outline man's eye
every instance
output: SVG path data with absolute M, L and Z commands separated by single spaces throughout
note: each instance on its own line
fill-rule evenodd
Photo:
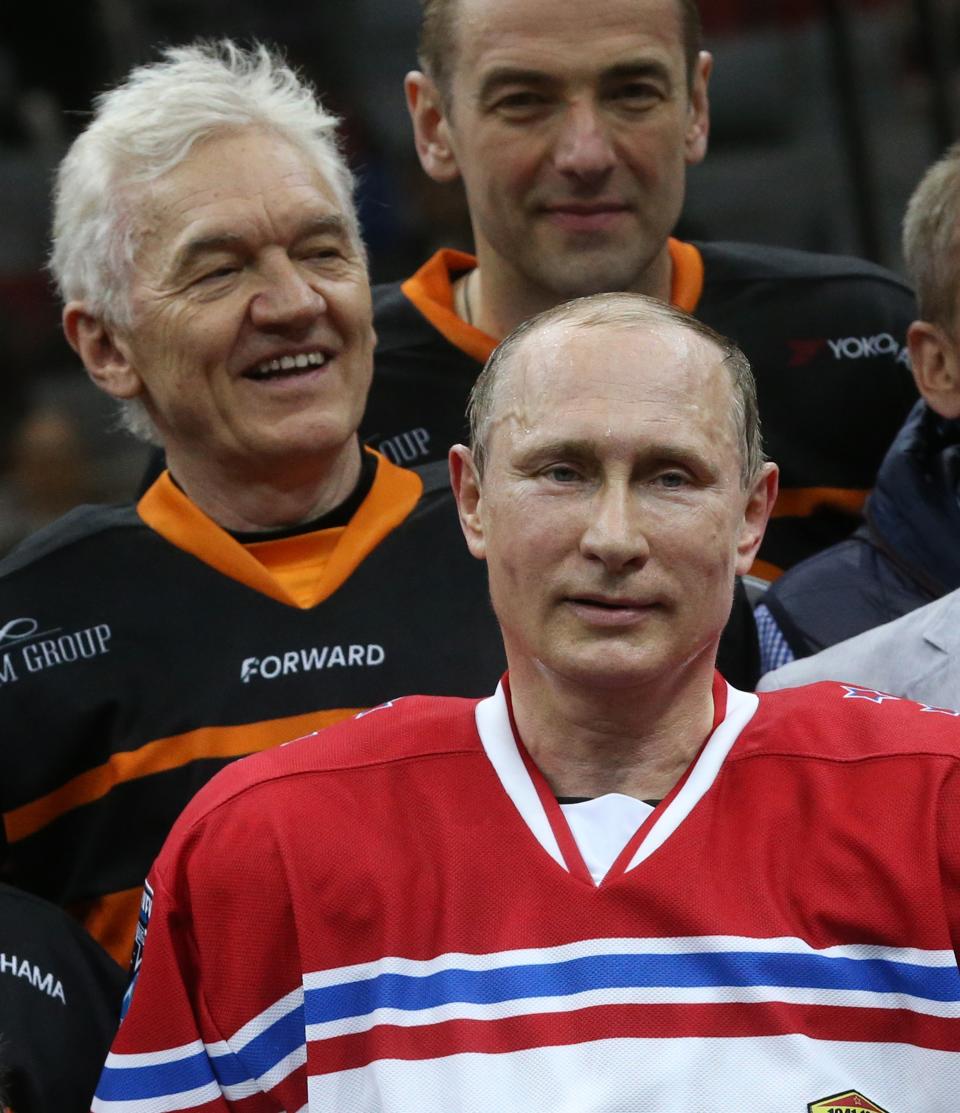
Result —
M 239 271 L 240 267 L 236 264 L 226 264 L 214 268 L 202 273 L 197 280 L 202 283 L 209 283 L 218 281 L 229 277 Z
M 540 94 L 529 91 L 522 91 L 501 96 L 493 105 L 496 111 L 505 116 L 518 118 L 535 113 L 546 104 L 546 98 Z
M 545 477 L 556 483 L 565 484 L 572 483 L 579 479 L 579 473 L 572 467 L 565 465 L 554 465 L 545 469 L 541 474 Z
M 682 488 L 688 485 L 689 479 L 685 473 L 676 471 L 670 471 L 659 474 L 656 478 L 657 483 L 664 488 L 673 490 Z
M 653 85 L 635 83 L 621 86 L 614 90 L 612 96 L 614 100 L 628 107 L 643 108 L 648 107 L 662 99 L 661 91 Z

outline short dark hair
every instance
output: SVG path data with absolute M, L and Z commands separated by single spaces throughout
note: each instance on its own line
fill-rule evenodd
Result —
M 737 345 L 688 313 L 658 299 L 630 292 L 609 292 L 585 296 L 553 307 L 524 322 L 510 333 L 494 350 L 472 388 L 467 409 L 471 450 L 478 475 L 482 477 L 486 460 L 487 442 L 497 384 L 505 365 L 510 364 L 531 335 L 553 325 L 560 325 L 578 329 L 602 326 L 631 327 L 660 324 L 685 329 L 704 339 L 716 348 L 721 362 L 728 370 L 731 380 L 733 417 L 739 440 L 741 459 L 741 485 L 745 490 L 759 477 L 764 460 L 755 379 L 748 359 Z
M 421 67 L 432 78 L 445 97 L 449 94 L 451 77 L 456 62 L 457 42 L 455 22 L 457 0 L 421 0 L 422 11 L 418 55 Z M 702 45 L 702 27 L 697 0 L 677 0 L 680 11 L 688 85 L 692 85 L 696 62 Z

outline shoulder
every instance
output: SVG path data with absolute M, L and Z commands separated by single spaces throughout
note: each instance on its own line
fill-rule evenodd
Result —
M 401 282 L 392 282 L 374 285 L 371 290 L 375 318 L 391 321 L 404 317 L 413 311 L 413 306 L 403 293 Z
M 382 703 L 347 720 L 279 746 L 241 759 L 222 770 L 197 793 L 176 824 L 171 841 L 176 841 L 218 812 L 242 806 L 259 812 L 263 799 L 287 781 L 319 777 L 346 777 L 369 769 L 457 753 L 471 754 L 483 751 L 473 718 L 478 700 L 449 697 L 405 696 Z
M 912 673 L 921 671 L 930 660 L 943 657 L 943 665 L 957 669 L 960 684 L 960 589 L 934 602 L 830 647 L 813 656 L 792 662 L 764 677 L 759 686 L 761 690 L 772 690 L 812 683 L 823 680 L 849 680 L 899 692 Z
M 711 283 L 764 281 L 803 282 L 833 281 L 865 284 L 870 287 L 881 286 L 912 300 L 910 286 L 895 273 L 874 263 L 850 256 L 818 253 L 759 244 L 717 241 L 694 244 L 702 255 L 707 281 Z
M 450 482 L 449 465 L 447 459 L 442 459 L 409 469 L 419 476 L 423 485 L 423 506 L 438 507 L 444 512 L 449 512 L 456 516 L 456 504 Z
M 75 508 L 59 519 L 25 539 L 0 561 L 0 576 L 8 575 L 35 564 L 52 555 L 63 552 L 81 543 L 105 537 L 115 531 L 141 527 L 146 528 L 132 505 L 126 506 L 104 506 L 86 505 Z
M 895 565 L 859 531 L 855 535 L 801 561 L 772 584 L 760 601 L 771 613 L 796 654 L 810 654 L 898 617 L 909 605 Z
M 74 968 L 84 965 L 115 990 L 118 1003 L 126 982 L 126 972 L 106 953 L 80 924 L 59 907 L 37 896 L 0 882 L 0 934 L 11 948 L 27 945 L 52 958 L 68 959 Z
M 742 756 L 773 750 L 780 755 L 835 761 L 859 761 L 898 756 L 960 759 L 960 714 L 892 695 L 867 686 L 831 681 L 759 693 L 759 708 L 743 739 Z
M 377 334 L 376 358 L 387 353 L 434 345 L 442 341 L 439 333 L 403 292 L 402 282 L 376 285 L 372 289 L 374 327 Z

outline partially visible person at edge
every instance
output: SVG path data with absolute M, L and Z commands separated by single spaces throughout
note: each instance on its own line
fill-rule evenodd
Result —
M 123 992 L 127 982 L 126 970 L 113 961 L 79 924 L 60 909 L 32 895 L 0 883 L 0 1109 L 8 1113 L 84 1113 L 89 1107 L 104 1059 L 117 1029 Z
M 262 46 L 245 52 L 225 43 L 173 48 L 98 100 L 92 120 L 60 165 L 56 194 L 52 267 L 64 299 L 64 330 L 95 384 L 122 404 L 129 428 L 162 444 L 169 466 L 134 507 L 81 507 L 27 540 L 0 564 L 0 791 L 4 877 L 73 911 L 120 963 L 129 963 L 144 877 L 174 819 L 199 786 L 235 757 L 278 744 L 404 692 L 485 693 L 504 669 L 503 651 L 480 571 L 464 552 L 447 475 L 414 474 L 361 447 L 356 434 L 371 376 L 374 341 L 368 275 L 353 204 L 351 175 L 336 144 L 335 123 L 306 84 Z
M 557 307 L 517 330 L 492 356 L 472 401 L 471 446 L 452 449 L 451 473 L 469 550 L 485 563 L 510 670 L 488 699 L 406 698 L 224 770 L 182 814 L 148 879 L 152 910 L 132 999 L 97 1089 L 95 1113 L 124 1113 L 132 1096 L 149 1094 L 166 1113 L 287 1110 L 364 1113 L 555 1113 L 561 1110 L 952 1110 L 960 1088 L 960 847 L 954 818 L 960 805 L 960 733 L 956 720 L 833 683 L 758 696 L 731 688 L 713 670 L 718 640 L 731 603 L 734 574 L 750 567 L 776 494 L 776 466 L 763 461 L 749 364 L 736 348 L 660 300 L 612 293 Z
M 956 145 L 928 170 L 908 202 L 903 228 L 903 254 L 918 295 L 920 319 L 909 325 L 908 343 L 914 377 L 921 397 L 884 459 L 866 507 L 865 522 L 851 538 L 798 565 L 766 592 L 757 611 L 765 673 L 837 644 L 838 653 L 783 674 L 769 683 L 780 687 L 792 677 L 825 678 L 840 666 L 842 674 L 831 679 L 865 679 L 867 672 L 844 668 L 844 660 L 868 665 L 869 675 L 907 694 L 921 694 L 916 685 L 933 668 L 940 680 L 924 681 L 923 698 L 946 699 L 950 706 L 960 706 L 960 687 L 950 690 L 949 669 L 942 675 L 943 655 L 957 644 L 952 635 L 955 602 L 936 607 L 886 633 L 871 635 L 864 644 L 838 645 L 960 589 L 960 145 Z
M 674 303 L 738 342 L 755 368 L 767 449 L 781 467 L 781 495 L 754 571 L 766 579 L 854 530 L 880 461 L 915 400 L 903 345 L 914 302 L 903 281 L 879 267 L 857 260 L 747 244 L 682 242 L 670 237 L 683 207 L 686 168 L 703 160 L 708 145 L 710 55 L 703 50 L 695 0 L 597 0 L 587 8 L 577 0 L 423 0 L 419 70 L 406 76 L 406 92 L 420 164 L 436 183 L 463 181 L 477 256 L 442 250 L 406 282 L 375 289 L 376 372 L 360 435 L 398 463 L 443 459 L 450 444 L 464 438 L 463 410 L 468 391 L 494 344 L 522 320 L 567 298 L 604 291 L 635 290 Z

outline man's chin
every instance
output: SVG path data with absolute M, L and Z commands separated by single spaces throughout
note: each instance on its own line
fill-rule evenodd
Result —
M 566 688 L 582 688 L 592 692 L 605 693 L 628 692 L 662 680 L 670 671 L 668 664 L 649 652 L 634 650 L 630 652 L 599 652 L 552 662 L 541 659 L 540 665 Z
M 549 268 L 538 266 L 539 275 L 530 275 L 538 285 L 549 291 L 558 303 L 576 298 L 602 293 L 636 289 L 643 284 L 644 268 L 633 259 L 611 259 L 609 251 L 596 246 L 589 251 L 569 251 L 553 257 Z

